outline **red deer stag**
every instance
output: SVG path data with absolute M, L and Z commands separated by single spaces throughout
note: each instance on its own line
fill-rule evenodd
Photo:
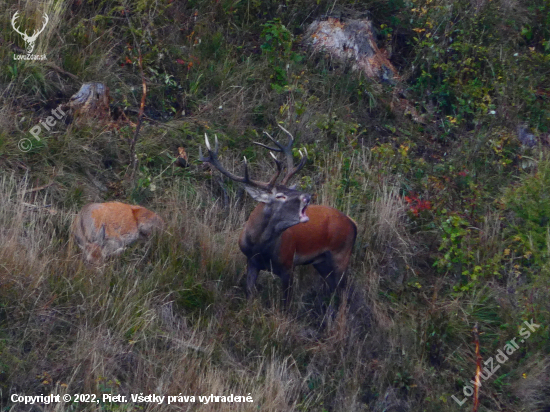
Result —
M 284 127 L 278 126 L 290 137 L 288 145 L 283 145 L 266 133 L 277 147 L 273 148 L 259 143 L 255 143 L 269 150 L 278 170 L 269 182 L 261 182 L 250 179 L 246 159 L 244 159 L 244 177 L 239 177 L 226 170 L 218 160 L 218 141 L 216 136 L 215 147 L 213 151 L 205 134 L 205 140 L 209 157 L 204 157 L 200 149 L 200 161 L 209 163 L 230 179 L 244 184 L 247 191 L 259 203 L 249 217 L 239 238 L 240 249 L 247 256 L 247 296 L 251 296 L 254 291 L 259 270 L 271 270 L 282 279 L 283 293 L 283 306 L 288 309 L 293 281 L 292 274 L 294 266 L 312 264 L 325 280 L 331 292 L 345 284 L 345 274 L 356 238 L 357 230 L 355 223 L 348 217 L 334 208 L 320 205 L 309 205 L 311 196 L 292 187 L 287 186 L 290 179 L 306 164 L 307 156 L 302 155 L 300 162 L 295 167 L 292 153 L 293 137 Z M 279 184 L 275 184 L 284 167 L 271 151 L 284 153 L 286 160 L 286 174 Z
M 143 207 L 117 202 L 108 202 L 106 203 L 93 203 L 85 205 L 73 221 L 72 232 L 77 243 L 83 252 L 83 256 L 87 263 L 97 265 L 103 262 L 106 258 L 121 254 L 126 248 L 139 239 L 147 239 L 155 229 L 163 229 L 164 221 L 155 213 Z

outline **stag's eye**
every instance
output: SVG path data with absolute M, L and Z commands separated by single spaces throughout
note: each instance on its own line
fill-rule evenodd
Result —
M 277 193 L 279 194 L 276 194 L 276 199 L 282 200 L 286 200 L 287 198 L 287 196 L 281 193 Z

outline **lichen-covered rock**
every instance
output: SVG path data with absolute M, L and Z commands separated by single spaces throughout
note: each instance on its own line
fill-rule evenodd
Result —
M 305 40 L 314 50 L 327 52 L 335 58 L 345 61 L 351 61 L 355 70 L 361 70 L 370 78 L 374 78 L 384 82 L 395 83 L 398 79 L 397 71 L 390 62 L 386 54 L 377 47 L 373 33 L 372 23 L 368 20 L 350 20 L 343 22 L 335 18 L 329 18 L 323 21 L 317 20 L 310 25 L 307 31 Z
M 105 118 L 109 116 L 109 89 L 105 84 L 97 82 L 89 82 L 83 84 L 77 93 L 72 96 L 69 101 L 68 106 L 72 109 L 74 114 L 80 117 L 91 118 Z
M 519 125 L 517 128 L 517 133 L 518 139 L 522 144 L 523 146 L 530 147 L 530 148 L 536 146 L 538 142 L 536 137 L 534 134 L 530 133 L 528 127 L 525 125 Z

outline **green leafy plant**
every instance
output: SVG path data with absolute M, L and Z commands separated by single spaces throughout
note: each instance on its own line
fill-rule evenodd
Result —
M 296 63 L 301 61 L 302 57 L 296 53 L 292 51 L 294 37 L 290 31 L 283 25 L 279 19 L 275 19 L 264 24 L 261 37 L 264 42 L 260 47 L 262 51 L 267 57 L 270 63 L 270 67 L 272 71 L 271 77 L 272 81 L 271 85 L 274 90 L 281 92 L 288 83 L 288 71 L 290 63 Z
M 540 267 L 548 267 L 550 232 L 550 161 L 539 162 L 537 173 L 525 176 L 521 180 L 520 184 L 508 190 L 505 195 L 505 203 L 508 209 L 514 213 L 515 217 L 510 227 L 512 236 L 516 237 L 525 253 L 533 257 L 535 263 Z

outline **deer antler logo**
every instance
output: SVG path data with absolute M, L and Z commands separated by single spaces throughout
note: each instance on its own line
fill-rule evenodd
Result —
M 19 16 L 18 10 L 13 16 L 11 22 L 13 28 L 17 33 L 21 35 L 26 45 L 26 50 L 27 54 L 31 54 L 33 52 L 36 40 L 38 36 L 45 28 L 49 20 L 48 15 L 44 13 L 44 23 L 42 27 L 39 31 L 35 30 L 32 36 L 28 36 L 26 32 L 21 32 L 16 26 L 16 21 Z

